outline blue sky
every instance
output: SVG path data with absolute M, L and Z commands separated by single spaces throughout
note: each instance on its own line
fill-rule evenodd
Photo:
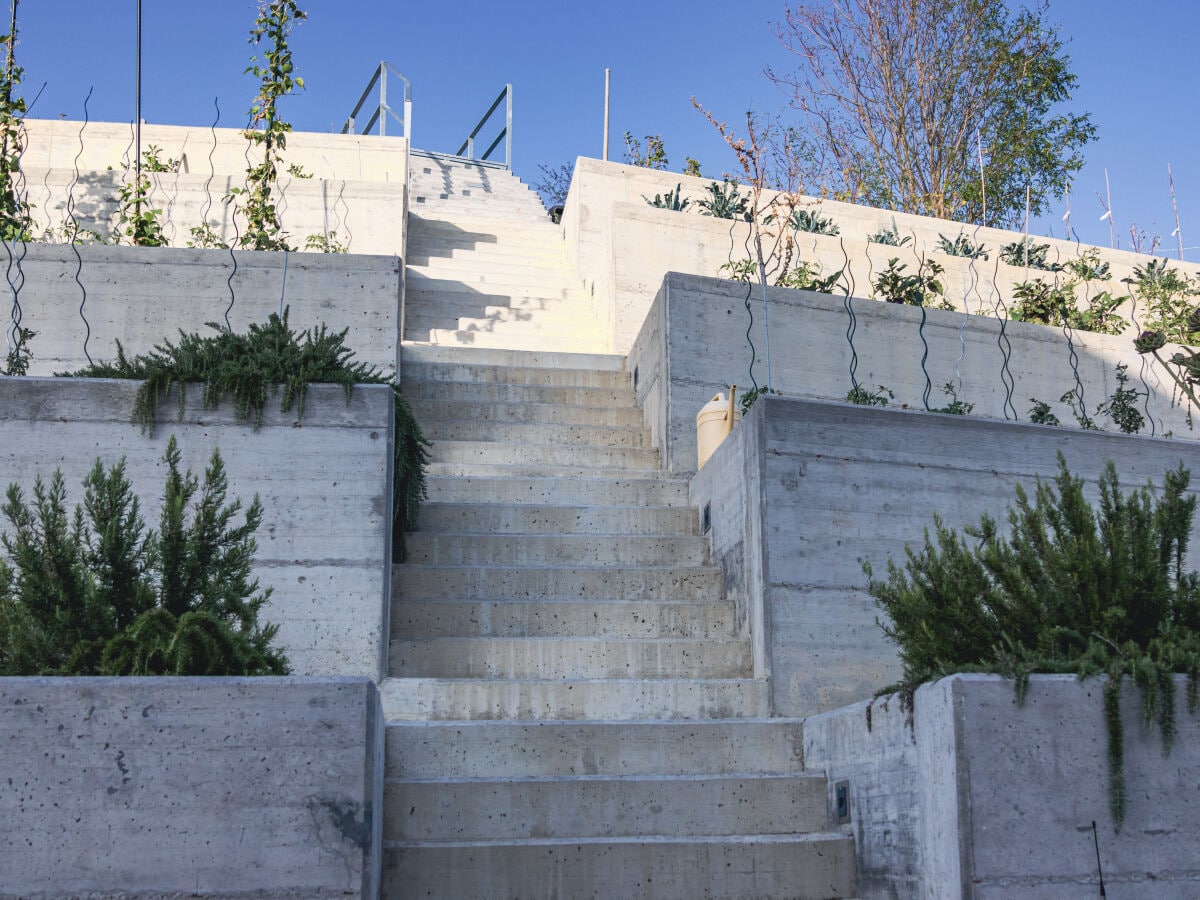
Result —
M 514 170 L 528 181 L 536 180 L 538 163 L 557 165 L 580 155 L 600 156 L 604 67 L 612 67 L 611 158 L 621 159 L 623 132 L 663 134 L 672 169 L 681 169 L 686 154 L 700 160 L 707 175 L 733 167 L 720 136 L 690 107 L 693 94 L 721 118 L 735 122 L 747 110 L 779 112 L 783 99 L 762 74 L 763 65 L 787 66 L 787 57 L 769 30 L 785 8 L 778 0 L 574 3 L 546 0 L 442 4 L 372 0 L 301 0 L 310 17 L 292 36 L 295 59 L 308 90 L 286 102 L 285 115 L 300 130 L 337 131 L 379 60 L 386 59 L 412 80 L 414 95 L 413 146 L 452 152 L 506 81 L 514 84 Z M 1200 259 L 1200 118 L 1195 104 L 1200 5 L 1192 0 L 1164 0 L 1139 7 L 1115 0 L 1051 0 L 1049 19 L 1060 23 L 1080 82 L 1073 107 L 1091 112 L 1101 137 L 1087 149 L 1088 166 L 1074 185 L 1071 222 L 1083 240 L 1108 245 L 1109 233 L 1096 192 L 1105 194 L 1104 169 L 1108 168 L 1119 246 L 1130 248 L 1129 226 L 1160 233 L 1172 255 L 1177 254 L 1166 167 L 1172 164 L 1189 259 Z M 252 77 L 242 74 L 253 51 L 245 41 L 257 6 L 249 0 L 202 0 L 198 3 L 143 0 L 143 117 L 154 124 L 210 124 L 219 97 L 222 126 L 243 125 L 255 91 Z M 133 120 L 135 0 L 23 0 L 20 10 L 18 60 L 26 69 L 26 99 L 47 83 L 32 115 L 82 119 L 84 96 L 94 88 L 88 111 L 94 120 Z M 1032 227 L 1033 232 L 1063 236 L 1061 210 Z

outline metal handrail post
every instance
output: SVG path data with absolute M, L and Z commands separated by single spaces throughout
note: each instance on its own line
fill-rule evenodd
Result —
M 511 169 L 512 161 L 512 124 L 513 120 L 512 99 L 512 83 L 506 85 L 507 98 L 506 121 L 505 160 L 505 166 Z
M 406 98 L 404 102 L 403 124 L 404 134 L 411 144 L 411 126 L 412 104 L 411 97 L 406 94 Z
M 386 127 L 388 106 L 387 103 L 387 73 L 385 63 L 381 61 L 380 68 L 381 77 L 380 86 L 379 110 L 378 114 L 380 123 L 380 136 L 386 136 Z

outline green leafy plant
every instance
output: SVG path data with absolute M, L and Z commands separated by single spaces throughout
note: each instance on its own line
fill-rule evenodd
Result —
M 784 271 L 776 281 L 776 285 L 795 289 L 806 290 L 832 294 L 845 269 L 840 269 L 832 274 L 822 277 L 820 264 L 807 261 L 799 261 L 792 267 Z
M 10 485 L 1 511 L 13 530 L 0 538 L 11 565 L 0 560 L 0 675 L 263 675 L 288 673 L 287 657 L 271 646 L 278 627 L 259 623 L 259 614 L 269 595 L 252 576 L 256 532 L 262 521 L 262 508 L 257 496 L 243 514 L 240 501 L 226 502 L 228 484 L 219 452 L 214 452 L 202 483 L 190 472 L 180 474 L 180 451 L 172 436 L 163 458 L 167 471 L 159 529 L 147 531 L 122 460 L 107 471 L 99 458 L 84 482 L 85 499 L 69 517 L 62 473 L 56 470 L 48 486 L 38 477 L 30 507 L 16 484 Z
M 950 256 L 987 260 L 989 258 L 984 245 L 975 245 L 965 234 L 961 233 L 952 241 L 940 233 L 935 249 L 940 252 Z
M 876 294 L 887 302 L 919 306 L 926 305 L 932 301 L 943 297 L 943 287 L 937 276 L 944 271 L 942 266 L 931 260 L 923 260 L 919 265 L 916 274 L 904 274 L 908 266 L 899 263 L 898 258 L 891 258 L 886 269 L 875 278 L 873 285 Z
M 1145 418 L 1137 406 L 1138 399 L 1144 395 L 1135 389 L 1128 387 L 1129 378 L 1127 372 L 1127 364 L 1117 364 L 1116 369 L 1117 386 L 1112 395 L 1097 407 L 1097 415 L 1107 415 L 1117 426 L 1121 432 L 1128 434 L 1137 434 L 1145 425 Z
M 191 237 L 187 244 L 188 248 L 215 249 L 229 249 L 229 244 L 222 239 L 208 222 L 195 226 L 189 229 Z
M 879 229 L 874 233 L 868 236 L 868 243 L 875 243 L 890 246 L 900 247 L 912 243 L 913 237 L 910 235 L 901 236 L 899 232 L 894 219 L 890 228 L 883 227 Z
M 1060 398 L 1060 402 L 1066 404 L 1081 430 L 1096 431 L 1101 430 L 1094 420 L 1087 414 L 1082 402 L 1074 389 L 1069 389 Z
M 669 191 L 664 195 L 656 194 L 652 201 L 643 195 L 643 199 L 651 206 L 657 208 L 680 212 L 684 211 L 690 203 L 690 200 L 682 197 L 680 182 L 673 191 Z
M 772 394 L 779 395 L 779 391 L 771 389 L 766 386 L 762 386 L 745 392 L 739 397 L 739 407 L 743 417 L 749 413 L 749 411 L 759 397 L 768 394 Z
M 256 57 L 245 71 L 259 79 L 259 92 L 250 111 L 250 127 L 244 132 L 247 139 L 259 152 L 259 161 L 247 169 L 245 187 L 231 190 L 231 197 L 242 197 L 247 227 L 239 242 L 242 247 L 257 250 L 290 250 L 274 197 L 281 157 L 291 125 L 281 118 L 278 109 L 279 100 L 304 86 L 303 79 L 294 73 L 294 62 L 287 40 L 294 26 L 307 18 L 295 0 L 270 0 L 261 4 L 248 41 L 254 47 L 266 42 L 261 64 Z
M 1038 480 L 1032 499 L 1018 486 L 1016 504 L 1008 511 L 1008 536 L 989 515 L 958 533 L 935 516 L 935 539 L 926 531 L 923 548 L 907 547 L 903 566 L 889 559 L 886 578 L 876 579 L 867 563 L 868 591 L 884 614 L 879 625 L 899 649 L 904 678 L 898 687 L 910 695 L 917 685 L 957 672 L 984 671 L 1015 677 L 1017 702 L 1023 702 L 1030 673 L 1073 673 L 1082 678 L 1105 674 L 1104 697 L 1109 746 L 1110 808 L 1118 830 L 1124 819 L 1126 796 L 1119 703 L 1122 680 L 1128 676 L 1140 689 L 1146 718 L 1157 721 L 1168 754 L 1176 734 L 1174 673 L 1188 675 L 1187 707 L 1194 714 L 1200 699 L 1200 573 L 1184 569 L 1197 499 L 1186 494 L 1190 475 L 1183 467 L 1168 472 L 1157 494 L 1148 486 L 1123 494 L 1111 461 L 1099 479 L 1100 502 L 1097 510 L 1084 497 L 1084 480 L 1071 475 L 1060 453 L 1058 473 L 1051 484 Z
M 1153 259 L 1144 266 L 1135 266 L 1133 275 L 1123 280 L 1149 308 L 1144 327 L 1150 331 L 1162 332 L 1168 341 L 1185 344 L 1195 343 L 1194 335 L 1197 329 L 1192 328 L 1189 320 L 1196 307 L 1190 299 L 1200 291 L 1187 276 L 1181 275 L 1176 269 L 1168 268 L 1167 259 Z
M 953 382 L 947 382 L 942 388 L 944 394 L 950 398 L 950 402 L 944 407 L 931 409 L 931 412 L 954 415 L 968 415 L 974 410 L 974 404 L 964 401 L 959 398 L 958 394 Z
M 306 239 L 305 246 L 307 250 L 325 253 L 342 254 L 348 253 L 348 246 L 339 242 L 337 230 L 326 233 L 309 235 Z
M 848 393 L 845 399 L 849 402 L 857 405 L 885 407 L 889 405 L 889 401 L 895 399 L 894 392 L 882 385 L 878 385 L 876 391 L 871 391 L 862 384 L 855 384 Z
M 726 179 L 723 183 L 712 182 L 707 189 L 708 195 L 697 202 L 703 214 L 721 219 L 736 219 L 749 220 L 748 210 L 750 198 L 740 195 L 737 183 Z
M 1114 296 L 1109 292 L 1103 291 L 1088 299 L 1085 308 L 1080 308 L 1074 292 L 1076 282 L 1070 281 L 1059 284 L 1050 284 L 1039 278 L 1017 285 L 1012 292 L 1016 301 L 1010 308 L 1010 317 L 1014 320 L 1046 325 L 1061 326 L 1107 334 L 1119 334 L 1128 324 L 1116 311 L 1128 298 Z
M 685 157 L 685 166 L 683 172 L 683 174 L 695 177 L 702 177 L 701 172 L 701 166 L 699 161 L 690 157 Z
M 5 64 L 0 73 L 0 241 L 30 241 L 32 236 L 31 206 L 21 188 L 20 162 L 26 143 L 24 128 L 26 104 L 19 91 L 24 71 L 15 61 L 15 48 L 17 41 L 17 9 L 18 3 L 14 0 L 11 7 L 11 21 L 8 33 L 0 37 L 5 49 Z
M 1049 263 L 1047 258 L 1050 248 L 1050 244 L 1038 244 L 1027 238 L 1002 246 L 1000 252 L 1000 257 L 1003 262 L 1011 266 L 1033 268 L 1048 271 L 1060 271 L 1062 267 L 1056 263 Z
M 721 265 L 718 269 L 718 276 L 726 279 L 748 283 L 752 282 L 759 271 L 756 263 L 748 259 L 732 260 Z
M 118 190 L 118 203 L 116 211 L 116 234 L 127 236 L 132 246 L 163 247 L 168 243 L 160 220 L 163 210 L 151 207 L 151 196 L 152 184 L 148 174 L 144 171 L 121 185 Z
M 37 332 L 19 325 L 11 325 L 13 339 L 11 345 L 6 354 L 5 363 L 2 373 L 7 376 L 22 376 L 28 374 L 29 362 L 32 355 L 28 349 L 28 345 L 31 339 L 37 336 Z
M 626 149 L 625 154 L 625 162 L 631 165 L 656 170 L 665 171 L 669 164 L 661 134 L 645 135 L 646 147 L 644 151 L 640 140 L 627 131 L 624 135 Z
M 1035 424 L 1056 426 L 1060 426 L 1061 422 L 1057 416 L 1052 412 L 1049 404 L 1030 397 L 1030 401 L 1033 405 L 1029 412 L 1030 421 Z
M 312 173 L 308 172 L 298 163 L 292 163 L 288 165 L 287 170 L 288 174 L 293 177 L 298 179 L 305 180 L 311 179 L 314 177 Z
M 833 223 L 832 219 L 821 215 L 818 210 L 794 209 L 789 220 L 795 232 L 809 233 L 834 236 L 839 234 L 840 230 L 838 226 Z
M 207 337 L 180 331 L 178 344 L 165 341 L 150 352 L 129 359 L 118 341 L 116 362 L 98 363 L 72 374 L 83 377 L 128 379 L 142 381 L 134 400 L 133 419 L 148 434 L 155 428 L 158 409 L 174 390 L 180 416 L 185 412 L 185 384 L 201 383 L 204 408 L 214 408 L 227 396 L 231 397 L 237 417 L 259 425 L 269 396 L 279 393 L 281 411 L 295 409 L 302 418 L 308 384 L 317 383 L 342 385 L 348 402 L 357 384 L 388 384 L 392 386 L 395 408 L 393 527 L 393 554 L 399 561 L 404 558 L 404 532 L 415 529 L 418 507 L 425 494 L 425 470 L 428 446 L 398 385 L 369 364 L 358 362 L 344 341 L 347 330 L 331 333 L 323 326 L 298 333 L 289 328 L 286 309 L 282 317 L 272 313 L 266 325 L 252 324 L 244 335 L 210 325 L 216 333 Z
M 1100 259 L 1099 250 L 1092 248 L 1081 253 L 1077 258 L 1070 260 L 1064 264 L 1064 269 L 1080 281 L 1106 280 L 1110 278 L 1110 264 Z

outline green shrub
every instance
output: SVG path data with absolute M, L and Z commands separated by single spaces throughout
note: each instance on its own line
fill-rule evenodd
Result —
M 84 482 L 85 499 L 69 517 L 62 473 L 56 471 L 48 486 L 39 478 L 34 485 L 32 507 L 13 483 L 1 511 L 14 531 L 0 536 L 0 544 L 11 562 L 0 559 L 0 675 L 252 675 L 287 674 L 286 656 L 270 646 L 278 627 L 259 624 L 258 614 L 271 593 L 250 576 L 256 547 L 253 535 L 262 521 L 262 508 L 256 496 L 239 525 L 240 501 L 226 503 L 227 481 L 219 453 L 215 452 L 201 484 L 190 472 L 179 472 L 180 453 L 173 436 L 163 457 L 168 469 L 159 530 L 147 531 L 122 461 L 106 471 L 99 459 Z
M 1016 506 L 1008 512 L 1009 535 L 989 515 L 960 535 L 935 516 L 936 538 L 926 533 L 923 548 L 907 548 L 903 566 L 889 560 L 886 578 L 876 580 L 867 564 L 868 590 L 887 618 L 880 625 L 899 650 L 904 680 L 898 687 L 910 695 L 917 685 L 957 672 L 980 671 L 1015 676 L 1018 702 L 1023 701 L 1030 673 L 1076 673 L 1080 678 L 1108 674 L 1104 691 L 1109 740 L 1111 814 L 1118 829 L 1124 817 L 1125 793 L 1119 699 L 1121 680 L 1128 675 L 1140 688 L 1147 719 L 1157 720 L 1167 753 L 1175 736 L 1174 673 L 1188 674 L 1187 706 L 1194 714 L 1200 693 L 1200 574 L 1183 568 L 1197 499 L 1186 495 L 1190 474 L 1182 467 L 1168 472 L 1157 496 L 1148 486 L 1123 494 L 1111 461 L 1101 477 L 1098 511 L 1084 499 L 1082 479 L 1071 476 L 1061 455 L 1053 485 L 1039 480 L 1032 499 L 1018 486 Z
M 355 384 L 391 384 L 395 409 L 393 525 L 393 557 L 404 560 L 404 532 L 414 530 L 420 501 L 425 497 L 425 470 L 428 444 L 396 382 L 381 375 L 374 366 L 354 360 L 354 352 L 345 346 L 346 329 L 332 334 L 323 326 L 298 333 L 289 328 L 286 309 L 282 317 L 272 313 L 266 324 L 251 324 L 244 335 L 210 324 L 216 333 L 208 336 L 180 331 L 178 344 L 165 341 L 149 352 L 129 359 L 118 341 L 116 362 L 97 363 L 71 374 L 82 377 L 141 380 L 132 416 L 147 434 L 153 431 L 158 409 L 175 389 L 180 417 L 184 414 L 185 383 L 202 382 L 204 408 L 215 408 L 227 394 L 232 398 L 236 415 L 258 426 L 269 395 L 279 392 L 282 412 L 295 408 L 302 418 L 308 384 L 317 383 L 342 384 L 348 402 Z

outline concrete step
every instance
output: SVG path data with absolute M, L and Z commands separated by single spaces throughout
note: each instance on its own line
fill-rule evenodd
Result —
M 407 364 L 403 368 L 401 388 L 405 397 L 414 404 L 444 400 L 449 404 L 508 404 L 566 409 L 577 408 L 618 408 L 635 413 L 640 421 L 642 417 L 641 410 L 635 406 L 635 396 L 627 385 L 616 387 L 587 387 L 532 385 L 494 382 L 411 380 L 410 375 L 423 373 L 410 373 Z
M 538 777 L 577 775 L 605 775 L 791 773 L 803 770 L 803 720 L 772 718 L 688 721 L 562 722 L 525 722 L 469 721 L 390 724 L 386 730 L 385 770 L 391 778 L 481 777 L 485 776 Z
M 559 314 L 543 315 L 513 320 L 496 319 L 483 317 L 460 317 L 456 319 L 437 317 L 424 317 L 413 323 L 406 321 L 406 332 L 423 327 L 429 330 L 431 342 L 436 342 L 442 333 L 482 335 L 505 337 L 539 336 L 547 342 L 585 342 L 599 346 L 598 328 L 592 324 L 586 310 L 581 308 L 574 317 Z
M 473 420 L 478 424 L 552 426 L 579 426 L 634 429 L 642 429 L 644 425 L 642 411 L 634 406 L 591 405 L 554 403 L 477 401 L 454 399 L 416 399 L 406 393 L 406 397 L 426 432 L 437 421 Z M 458 392 L 442 391 L 443 395 Z M 456 384 L 444 383 L 443 387 Z
M 434 235 L 420 235 L 414 238 L 411 234 L 407 243 L 405 263 L 409 265 L 424 266 L 437 261 L 452 263 L 469 260 L 486 261 L 503 264 L 527 261 L 539 265 L 564 267 L 571 271 L 563 244 L 556 239 L 552 241 L 532 240 L 518 244 L 497 244 L 466 237 L 460 240 L 440 238 Z
M 383 898 L 438 896 L 458 900 L 541 897 L 572 898 L 704 898 L 714 900 L 787 898 L 791 900 L 831 900 L 854 897 L 856 870 L 853 838 L 838 834 L 818 833 L 806 835 L 763 835 L 744 837 L 685 837 L 579 838 L 572 840 L 534 839 L 517 842 L 385 842 L 383 866 Z
M 471 198 L 459 198 L 448 195 L 444 200 L 440 194 L 432 190 L 422 192 L 410 190 L 410 209 L 424 216 L 443 218 L 450 221 L 460 221 L 469 219 L 472 212 L 486 209 L 490 215 L 506 214 L 514 220 L 534 223 L 544 220 L 549 224 L 548 215 L 543 208 L 539 211 L 537 207 L 519 198 L 508 199 L 491 197 Z
M 616 448 L 644 449 L 648 438 L 642 426 L 616 426 L 573 424 L 554 424 L 535 422 L 500 422 L 484 420 L 442 419 L 420 420 L 424 436 L 432 441 L 481 442 Z
M 495 334 L 481 331 L 439 330 L 429 330 L 427 337 L 429 343 L 450 347 L 473 348 L 487 348 L 532 351 L 558 351 L 588 353 L 601 353 L 609 346 L 597 337 L 589 339 L 573 339 L 550 335 Z M 424 333 L 418 332 L 408 337 L 426 337 Z
M 445 296 L 452 297 L 456 295 L 478 301 L 482 298 L 482 305 L 504 305 L 504 298 L 519 297 L 577 302 L 583 305 L 585 296 L 580 290 L 577 283 L 562 281 L 548 282 L 532 281 L 528 282 L 498 279 L 486 281 L 475 278 L 469 279 L 445 278 L 430 278 L 412 272 L 407 284 L 423 296 Z
M 420 509 L 418 527 L 421 532 L 460 532 L 502 534 L 553 534 L 557 535 L 608 534 L 671 534 L 686 535 L 697 534 L 697 512 L 689 507 L 656 506 L 534 505 L 511 502 L 484 502 L 475 503 L 425 502 Z
M 822 832 L 827 826 L 827 789 L 824 775 L 761 775 L 736 774 L 695 776 L 584 776 L 537 779 L 448 779 L 386 781 L 384 791 L 384 841 L 458 841 L 545 838 L 662 836 L 681 837 Z
M 506 275 L 515 280 L 544 280 L 549 281 L 574 278 L 574 273 L 568 264 L 564 252 L 557 255 L 529 253 L 523 252 L 503 254 L 482 255 L 468 252 L 457 256 L 431 256 L 427 262 L 418 262 L 410 255 L 405 261 L 408 271 L 422 274 L 430 278 L 447 279 L 458 279 L 465 274 L 494 275 Z
M 739 639 L 630 639 L 597 637 L 581 638 L 548 637 L 540 638 L 451 637 L 391 641 L 389 649 L 389 675 L 396 677 L 471 678 L 498 679 L 697 678 L 705 679 L 745 677 L 751 672 L 750 643 Z
M 565 334 L 577 333 L 586 328 L 588 313 L 583 305 L 564 300 L 547 300 L 544 309 L 518 308 L 491 305 L 468 308 L 468 304 L 432 302 L 427 304 L 408 306 L 405 313 L 405 328 L 421 327 L 430 328 L 455 328 L 459 330 L 501 330 L 532 326 Z
M 395 597 L 406 599 L 459 599 L 488 598 L 517 599 L 566 599 L 595 598 L 621 600 L 709 601 L 722 599 L 720 569 L 689 566 L 668 566 L 578 567 L 566 568 L 506 566 L 435 566 L 407 563 L 393 567 L 393 589 Z
M 609 447 L 590 445 L 567 446 L 546 444 L 516 445 L 474 441 L 436 440 L 431 442 L 430 457 L 433 462 L 454 464 L 459 463 L 491 465 L 577 466 L 589 468 L 618 469 L 633 471 L 658 470 L 658 450 L 651 448 Z
M 506 472 L 490 475 L 481 473 L 468 477 L 441 475 L 431 471 L 427 479 L 429 501 L 437 503 L 555 504 L 560 506 L 602 503 L 613 504 L 643 504 L 649 506 L 687 505 L 688 488 L 687 481 L 657 473 L 644 477 L 615 478 L 608 476 L 557 478 L 540 472 L 524 476 L 516 476 Z M 691 516 L 696 513 L 688 506 Z
M 536 385 L 551 387 L 619 389 L 628 396 L 632 395 L 629 373 L 606 362 L 614 358 L 606 354 L 540 353 L 506 350 L 500 348 L 474 351 L 470 348 L 422 348 L 462 357 L 476 356 L 476 361 L 467 361 L 463 358 L 441 362 L 425 362 L 421 357 L 427 354 L 412 352 L 417 345 L 406 344 L 402 357 L 402 378 L 405 383 L 421 381 L 517 385 Z M 551 368 L 541 362 L 522 365 L 514 360 L 520 357 L 548 360 L 557 357 L 575 363 L 573 367 Z M 504 362 L 505 353 L 514 362 Z
M 440 565 L 553 565 L 563 566 L 634 565 L 650 566 L 670 564 L 678 566 L 703 565 L 708 562 L 708 538 L 699 536 L 560 534 L 461 534 L 417 531 L 407 538 L 407 560 L 412 563 Z
M 388 677 L 379 684 L 385 720 L 575 720 L 700 719 L 763 718 L 769 716 L 769 689 L 766 679 L 462 679 L 402 678 Z
M 562 637 L 585 634 L 591 637 L 649 639 L 733 636 L 735 615 L 731 602 L 610 601 L 589 599 L 585 600 L 427 600 L 393 601 L 391 608 L 391 633 L 393 638 L 417 638 L 465 635 L 484 637 Z
M 561 479 L 592 479 L 610 477 L 637 479 L 657 476 L 662 478 L 671 477 L 659 469 L 628 469 L 617 472 L 610 466 L 593 466 L 551 465 L 534 463 L 506 465 L 502 464 L 454 463 L 432 462 L 426 466 L 426 475 L 447 476 L 471 476 L 520 478 L 542 476 Z
M 564 242 L 562 229 L 547 219 L 517 220 L 498 214 L 491 214 L 472 208 L 460 217 L 431 214 L 430 210 L 413 210 L 409 217 L 409 233 L 413 236 L 427 236 L 431 239 L 456 238 L 462 239 L 474 237 L 483 238 L 484 243 L 498 244 L 528 242 Z
M 625 356 L 616 354 L 541 353 L 521 351 L 455 349 L 440 348 L 424 344 L 405 342 L 402 346 L 404 364 L 444 364 L 452 366 L 470 366 L 528 370 L 548 369 L 556 373 L 606 372 L 625 373 Z M 439 376 L 435 380 L 463 380 Z M 628 387 L 629 383 L 626 379 L 622 384 Z
M 405 307 L 405 317 L 407 322 L 418 316 L 466 317 L 499 316 L 515 320 L 525 317 L 553 312 L 573 311 L 578 308 L 578 301 L 566 299 L 513 297 L 508 295 L 492 297 L 478 294 L 451 294 L 415 290 L 406 292 Z

